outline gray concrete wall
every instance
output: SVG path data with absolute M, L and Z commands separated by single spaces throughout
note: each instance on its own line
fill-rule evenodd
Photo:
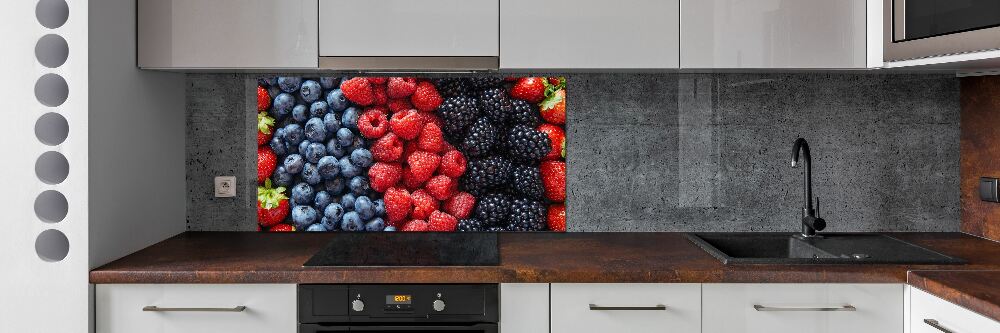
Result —
M 959 227 L 959 84 L 952 75 L 925 75 L 833 73 L 769 74 L 576 74 L 568 76 L 568 229 L 574 231 L 797 231 L 802 201 L 802 170 L 790 168 L 791 143 L 799 136 L 807 138 L 812 147 L 815 194 L 821 198 L 821 214 L 829 223 L 828 231 L 957 231 Z M 253 75 L 199 74 L 188 76 L 188 226 L 190 230 L 256 230 L 254 200 L 255 155 L 253 129 Z M 235 173 L 239 178 L 238 198 L 212 199 L 212 176 Z

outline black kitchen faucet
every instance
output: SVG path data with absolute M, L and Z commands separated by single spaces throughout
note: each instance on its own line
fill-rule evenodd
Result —
M 804 164 L 803 180 L 804 202 L 802 210 L 802 228 L 801 237 L 818 237 L 815 232 L 823 230 L 826 226 L 825 220 L 817 216 L 817 213 L 812 204 L 811 156 L 809 146 L 807 142 L 804 138 L 798 138 L 794 143 L 793 148 L 791 164 L 794 169 L 799 166 L 799 158 L 800 150 L 802 153 L 802 164 Z M 817 203 L 817 210 L 819 205 L 819 201 L 816 197 Z

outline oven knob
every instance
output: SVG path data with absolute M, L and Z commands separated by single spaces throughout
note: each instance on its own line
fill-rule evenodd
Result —
M 445 308 L 445 302 L 442 300 L 438 299 L 438 300 L 433 301 L 433 309 L 438 312 L 440 312 L 444 310 Z
M 352 301 L 351 306 L 354 311 L 359 312 L 363 311 L 365 306 L 363 301 L 359 299 Z

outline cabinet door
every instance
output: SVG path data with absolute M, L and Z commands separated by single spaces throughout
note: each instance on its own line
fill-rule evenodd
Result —
M 681 68 L 866 68 L 867 9 L 865 0 L 681 0 Z
M 500 333 L 549 333 L 549 284 L 541 283 L 506 283 L 500 285 L 501 308 L 500 313 Z
M 700 333 L 701 300 L 699 284 L 551 284 L 551 333 L 618 332 L 641 333 L 649 332 Z
M 501 4 L 501 51 L 500 64 L 503 69 L 659 69 L 678 67 L 679 0 L 623 0 L 615 1 L 593 0 L 503 0 Z
M 440 57 L 495 57 L 499 55 L 499 0 L 320 0 L 320 33 L 319 37 L 320 55 L 326 57 Z
M 903 308 L 904 286 L 900 284 L 703 284 L 703 333 L 830 333 L 839 332 L 862 333 L 903 333 Z
M 997 322 L 918 289 L 910 287 L 910 308 L 909 325 L 912 333 L 940 333 L 946 330 L 956 333 L 974 332 L 979 333 L 1000 333 L 1000 322 Z
M 204 68 L 316 68 L 318 63 L 317 40 L 317 0 L 142 0 L 138 0 L 138 64 L 143 68 L 193 69 Z

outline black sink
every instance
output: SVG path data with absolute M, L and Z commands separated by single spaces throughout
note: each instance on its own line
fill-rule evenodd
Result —
M 736 264 L 964 264 L 964 260 L 946 255 L 882 234 L 854 234 L 840 233 L 824 234 L 820 237 L 804 238 L 792 233 L 691 233 L 686 236 L 694 243 L 727 265 Z

